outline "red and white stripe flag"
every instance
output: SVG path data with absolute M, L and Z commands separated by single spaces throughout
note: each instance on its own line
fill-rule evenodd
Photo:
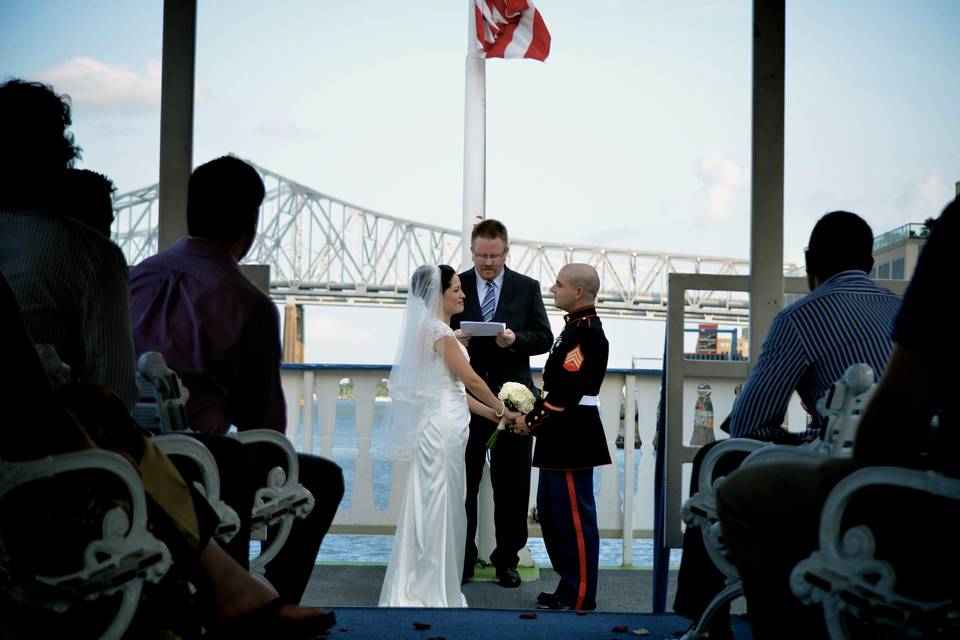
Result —
M 475 0 L 476 25 L 478 42 L 483 58 L 531 58 L 543 61 L 549 54 L 551 38 L 541 15 L 530 0 Z

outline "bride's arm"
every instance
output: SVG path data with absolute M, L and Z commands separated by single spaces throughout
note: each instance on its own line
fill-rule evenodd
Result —
M 496 410 L 482 403 L 471 395 L 467 393 L 468 406 L 471 413 L 479 415 L 492 422 L 498 422 L 501 418 L 505 419 L 507 423 L 512 423 L 518 418 L 522 416 L 521 413 L 506 409 L 503 416 L 496 416 Z
M 446 336 L 436 341 L 435 346 L 441 354 L 446 365 L 454 375 L 458 377 L 479 402 L 478 411 L 471 405 L 471 411 L 486 416 L 486 412 L 482 407 L 492 408 L 495 416 L 494 421 L 502 417 L 505 409 L 503 402 L 498 399 L 479 375 L 473 370 L 468 361 L 464 356 L 456 339 L 452 336 Z
M 481 402 L 468 393 L 467 399 L 470 412 L 481 416 L 492 422 L 496 422 L 500 419 L 496 417 L 496 410 Z

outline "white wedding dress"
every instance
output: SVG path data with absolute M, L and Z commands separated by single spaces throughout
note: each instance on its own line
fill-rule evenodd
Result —
M 470 416 L 463 383 L 452 374 L 441 359 L 429 366 L 442 368 L 428 378 L 441 381 L 435 389 L 426 390 L 429 395 L 421 416 L 415 451 L 400 507 L 395 539 L 379 601 L 379 606 L 400 607 L 467 607 L 467 602 L 461 591 L 466 532 L 465 495 L 466 491 L 465 452 L 468 436 Z M 454 335 L 450 327 L 436 319 L 429 329 L 431 341 Z M 466 358 L 466 349 L 457 341 Z

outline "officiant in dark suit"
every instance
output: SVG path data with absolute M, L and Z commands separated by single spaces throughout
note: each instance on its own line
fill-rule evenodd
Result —
M 507 228 L 497 220 L 487 219 L 474 226 L 471 236 L 471 250 L 474 268 L 459 274 L 465 299 L 463 312 L 450 320 L 457 337 L 468 349 L 471 365 L 496 394 L 505 382 L 519 382 L 539 395 L 533 384 L 529 361 L 530 356 L 548 352 L 553 338 L 542 297 L 539 282 L 505 267 L 509 246 Z M 496 546 L 489 559 L 496 569 L 498 584 L 510 588 L 519 587 L 518 554 L 527 542 L 527 512 L 530 488 L 532 439 L 505 431 L 490 454 Z M 478 554 L 475 542 L 477 523 L 477 499 L 486 453 L 485 443 L 496 428 L 496 423 L 472 413 L 466 455 L 467 487 L 467 536 L 464 567 L 464 581 L 472 577 Z M 482 321 L 503 322 L 506 328 L 496 336 L 474 337 L 459 329 L 462 321 Z

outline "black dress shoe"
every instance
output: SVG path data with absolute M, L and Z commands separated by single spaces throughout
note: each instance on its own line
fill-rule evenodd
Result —
M 562 603 L 555 593 L 540 592 L 537 597 L 537 609 L 562 610 L 568 610 L 570 607 Z
M 499 568 L 496 570 L 497 582 L 500 586 L 507 588 L 515 588 L 519 587 L 521 583 L 521 579 L 516 569 L 507 567 L 508 568 Z
M 537 605 L 539 609 L 562 610 L 571 610 L 573 607 L 562 602 L 558 596 L 554 593 L 540 592 L 537 597 Z M 591 611 L 597 608 L 596 602 L 591 603 L 586 603 L 578 610 L 583 611 Z

